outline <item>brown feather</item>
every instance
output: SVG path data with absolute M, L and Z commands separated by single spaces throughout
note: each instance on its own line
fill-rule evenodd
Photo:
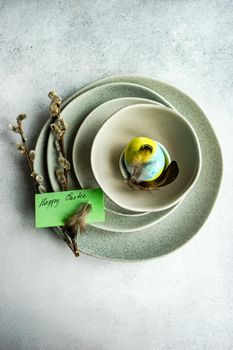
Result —
M 133 173 L 129 180 L 127 180 L 128 185 L 133 188 L 145 191 L 157 190 L 161 187 L 165 186 L 171 183 L 177 178 L 179 171 L 179 169 L 176 161 L 172 161 L 157 179 L 152 181 L 146 181 L 139 183 L 137 183 L 137 179 L 139 178 L 141 172 L 141 168 L 140 166 L 135 170 L 136 176 L 133 176 Z
M 86 220 L 87 216 L 90 212 L 92 208 L 91 204 L 89 203 L 85 203 L 87 204 L 84 204 L 80 207 L 78 209 L 75 213 L 68 218 L 65 224 L 70 234 L 71 238 L 73 238 L 76 236 L 78 232 L 82 232 L 85 231 L 86 225 Z
M 161 187 L 167 185 L 171 183 L 177 178 L 179 171 L 179 169 L 176 161 L 172 161 L 168 166 L 157 179 L 152 181 L 147 182 L 143 182 L 140 184 L 144 187 Z

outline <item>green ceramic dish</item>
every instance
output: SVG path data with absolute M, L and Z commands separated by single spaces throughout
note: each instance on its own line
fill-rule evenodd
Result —
M 220 147 L 215 134 L 208 120 L 203 112 L 200 108 L 192 99 L 182 92 L 175 88 L 165 83 L 149 78 L 131 75 L 122 75 L 107 78 L 89 85 L 80 90 L 67 101 L 67 103 L 76 96 L 93 87 L 112 82 L 125 82 L 141 84 L 157 92 L 163 96 L 189 120 L 194 127 L 199 138 L 202 152 L 202 160 L 203 164 L 201 173 L 198 181 L 194 189 L 185 200 L 181 203 L 179 207 L 164 220 L 149 228 L 133 233 L 128 233 L 108 232 L 97 229 L 90 228 L 87 233 L 79 236 L 78 238 L 80 250 L 86 254 L 106 259 L 127 261 L 142 260 L 153 258 L 166 254 L 176 249 L 181 246 L 196 234 L 207 218 L 215 202 L 220 185 L 222 176 L 222 159 Z M 37 149 L 46 142 L 45 132 L 46 125 L 42 134 L 38 140 Z M 43 158 L 39 157 L 41 162 L 37 161 L 38 168 L 41 169 Z
M 62 114 L 68 125 L 64 140 L 69 160 L 73 159 L 72 158 L 71 154 L 75 136 L 80 125 L 87 116 L 90 110 L 101 104 L 102 102 L 107 101 L 119 96 L 142 96 L 148 99 L 152 99 L 163 103 L 163 105 L 170 106 L 168 102 L 149 89 L 134 84 L 122 83 L 113 83 L 94 88 L 76 97 L 63 109 Z M 143 218 L 130 217 L 133 213 L 125 209 L 121 208 L 112 202 L 111 207 L 106 210 L 105 223 L 95 223 L 91 225 L 94 227 L 109 231 L 126 232 L 132 232 L 150 226 L 170 213 L 175 208 L 171 208 L 155 215 L 144 216 Z M 50 181 L 53 191 L 59 191 L 60 189 L 54 171 L 58 166 L 57 161 L 57 155 L 54 146 L 54 137 L 52 132 L 48 139 L 47 156 L 47 164 Z M 69 174 L 69 189 L 78 189 L 80 186 L 72 170 Z M 86 169 L 87 176 L 89 176 L 88 171 L 90 170 Z M 111 115 L 111 111 L 109 111 L 109 116 Z M 85 138 L 89 138 L 87 134 Z M 89 133 L 92 133 L 91 128 Z

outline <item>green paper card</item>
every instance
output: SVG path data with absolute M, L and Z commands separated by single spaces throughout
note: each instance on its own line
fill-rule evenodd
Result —
M 47 227 L 62 226 L 69 217 L 77 211 L 78 207 L 86 203 L 91 204 L 92 208 L 90 212 L 87 217 L 87 223 L 99 222 L 103 222 L 105 220 L 104 201 L 104 197 L 102 189 L 85 189 L 83 190 L 79 190 L 56 192 L 37 194 L 35 196 L 35 220 L 37 228 Z

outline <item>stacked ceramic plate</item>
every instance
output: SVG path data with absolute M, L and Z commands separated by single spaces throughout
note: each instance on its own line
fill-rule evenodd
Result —
M 69 189 L 91 188 L 102 187 L 106 194 L 105 199 L 106 219 L 104 223 L 98 223 L 88 226 L 87 232 L 78 236 L 80 251 L 90 255 L 115 260 L 138 260 L 156 257 L 166 254 L 181 246 L 195 234 L 205 221 L 215 201 L 220 185 L 222 173 L 222 160 L 220 148 L 214 132 L 208 120 L 202 111 L 193 100 L 183 93 L 170 85 L 148 78 L 130 75 L 109 77 L 89 85 L 80 90 L 63 103 L 62 115 L 68 124 L 68 128 L 65 135 L 65 147 L 67 151 L 67 156 L 73 166 L 69 174 Z M 140 198 L 134 203 L 143 203 L 136 207 L 125 204 L 126 198 L 115 196 L 116 192 L 108 191 L 107 181 L 101 181 L 106 178 L 110 164 L 105 162 L 105 153 L 99 163 L 103 165 L 98 168 L 93 159 L 101 158 L 99 145 L 104 139 L 105 144 L 102 150 L 111 150 L 114 144 L 110 139 L 109 127 L 113 130 L 111 138 L 115 135 L 117 142 L 123 142 L 117 135 L 121 134 L 121 127 L 128 124 L 120 122 L 122 115 L 130 110 L 135 113 L 140 108 L 147 110 L 158 110 L 173 116 L 171 119 L 173 124 L 176 117 L 184 118 L 192 133 L 193 139 L 193 145 L 189 138 L 189 148 L 191 153 L 195 150 L 196 160 L 194 174 L 183 194 L 181 192 L 168 204 L 152 207 L 156 202 L 150 194 L 139 191 L 133 192 Z M 36 147 L 37 157 L 35 167 L 44 177 L 47 187 L 54 191 L 60 190 L 53 170 L 58 167 L 56 153 L 54 149 L 54 139 L 47 121 L 39 136 Z M 132 135 L 145 136 L 139 133 L 143 124 L 146 125 L 145 118 L 141 124 L 139 116 L 138 121 L 134 123 Z M 120 171 L 115 162 L 110 170 L 118 176 Z M 150 197 L 150 205 L 146 205 L 145 195 Z M 110 124 L 110 120 L 115 120 L 116 125 L 114 130 L 114 124 Z M 111 185 L 108 189 L 114 189 L 114 180 Z M 122 179 L 121 185 L 126 186 Z M 148 120 L 149 125 L 154 122 Z M 105 139 L 102 135 L 108 135 Z M 109 178 L 114 179 L 114 175 Z M 117 192 L 122 193 L 122 189 Z

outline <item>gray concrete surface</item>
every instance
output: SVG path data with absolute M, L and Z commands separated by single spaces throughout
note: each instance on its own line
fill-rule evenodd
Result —
M 0 239 L 0 350 L 64 349 L 93 350 L 185 350 L 198 349 L 224 350 L 233 348 L 233 222 L 232 218 L 233 108 L 233 66 L 232 62 L 233 40 L 233 1 L 136 0 L 60 1 L 26 1 L 0 0 L 0 95 L 1 117 L 0 144 L 1 173 L 0 180 L 1 189 L 0 202 L 1 223 Z M 108 75 L 118 73 L 138 73 L 148 75 L 175 85 L 194 98 L 207 114 L 219 138 L 224 156 L 224 170 L 223 185 L 214 209 L 204 226 L 194 238 L 183 247 L 167 256 L 153 261 L 129 264 L 104 261 L 82 255 L 77 261 L 62 243 L 54 238 L 50 230 L 37 231 L 34 227 L 32 187 L 23 161 L 16 152 L 14 135 L 8 133 L 7 126 L 22 110 L 30 116 L 27 121 L 27 133 L 33 145 L 41 127 L 47 118 L 48 90 L 55 89 L 65 98 L 84 84 Z

